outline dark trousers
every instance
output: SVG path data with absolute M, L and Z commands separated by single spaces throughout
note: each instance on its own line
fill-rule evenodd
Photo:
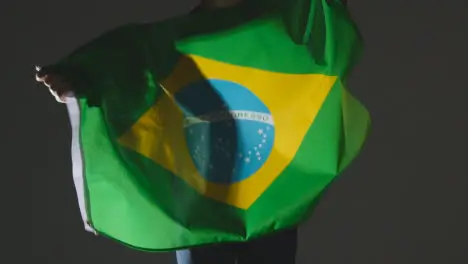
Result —
M 272 263 L 277 264 L 295 264 L 297 244 L 297 229 L 289 229 L 291 230 L 282 231 L 269 236 L 264 237 L 247 242 L 240 243 L 218 244 L 177 251 L 177 264 L 264 264 Z

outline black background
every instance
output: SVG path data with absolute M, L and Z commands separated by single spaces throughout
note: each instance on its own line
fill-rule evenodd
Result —
M 467 161 L 467 91 L 468 5 L 467 0 L 359 0 L 349 0 L 349 7 L 361 29 L 366 45 L 364 57 L 353 73 L 349 87 L 370 109 L 374 122 L 373 132 L 363 153 L 330 190 L 309 222 L 301 228 L 298 264 L 371 264 L 468 263 L 468 191 L 468 172 L 463 162 Z M 2 218 L 9 222 L 3 240 L 16 257 L 7 263 L 22 263 L 21 257 L 33 258 L 29 263 L 172 263 L 174 257 L 169 253 L 153 254 L 137 252 L 84 232 L 79 214 L 71 174 L 69 126 L 65 107 L 56 103 L 44 88 L 34 84 L 33 65 L 52 63 L 83 43 L 113 27 L 130 22 L 158 20 L 188 11 L 195 1 L 134 0 L 130 1 L 92 0 L 70 1 L 51 0 L 35 1 L 2 1 L 0 12 L 2 39 L 1 89 L 2 147 L 2 195 L 8 206 L 3 208 Z M 26 252 L 30 240 L 31 251 Z

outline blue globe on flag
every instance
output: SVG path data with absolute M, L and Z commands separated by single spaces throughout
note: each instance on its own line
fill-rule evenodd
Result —
M 230 184 L 244 180 L 256 173 L 263 165 L 272 151 L 275 134 L 275 129 L 272 115 L 264 103 L 248 89 L 234 82 L 216 79 L 209 79 L 190 84 L 182 89 L 175 96 L 177 102 L 184 114 L 184 130 L 188 147 L 193 161 L 200 174 L 208 181 L 221 184 Z

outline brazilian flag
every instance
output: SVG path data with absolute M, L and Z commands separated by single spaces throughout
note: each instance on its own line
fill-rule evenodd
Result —
M 156 23 L 126 25 L 106 33 L 78 49 L 48 69 L 60 74 L 74 87 L 75 95 L 67 104 L 72 126 L 73 173 L 83 219 L 88 230 L 138 249 L 162 251 L 220 242 L 244 241 L 299 224 L 310 215 L 320 194 L 356 157 L 364 143 L 370 124 L 369 112 L 344 88 L 348 73 L 358 57 L 361 47 L 359 34 L 344 5 L 338 0 L 250 0 L 234 7 L 212 10 L 203 10 Z

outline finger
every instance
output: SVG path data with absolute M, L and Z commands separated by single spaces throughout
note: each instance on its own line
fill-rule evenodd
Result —
M 67 94 L 68 94 L 69 91 L 65 90 L 54 90 L 49 88 L 49 92 L 50 92 L 57 102 L 62 103 L 66 103 L 68 98 Z
M 36 74 L 36 78 L 41 78 L 48 74 L 49 73 L 45 71 L 43 67 L 39 66 L 35 66 Z
M 36 79 L 41 79 L 45 77 L 43 76 L 50 75 L 55 75 L 56 73 L 55 69 L 54 68 L 49 66 L 47 67 L 35 66 L 36 74 Z
M 51 75 L 47 74 L 49 75 L 45 75 L 43 79 L 43 83 L 50 88 L 50 87 L 55 86 L 59 85 L 58 84 L 58 81 L 56 77 L 57 76 Z
M 61 77 L 51 74 L 49 74 L 42 77 L 39 77 L 38 80 L 48 87 L 51 88 L 56 89 L 53 87 L 58 87 L 63 85 L 63 83 L 60 78 Z
M 71 87 L 69 83 L 65 82 L 59 78 L 55 78 L 50 81 L 51 82 L 46 84 L 48 88 L 56 92 L 58 96 L 61 96 L 71 91 Z M 46 81 L 47 83 L 47 80 Z
M 61 96 L 57 91 L 50 89 L 49 90 L 49 91 L 53 97 L 54 97 L 56 101 L 60 103 L 64 103 L 64 100 L 62 100 Z
M 49 88 L 51 88 L 51 86 L 55 86 L 56 81 L 54 77 L 54 76 L 49 75 L 45 75 L 41 77 L 40 76 L 36 76 L 36 79 L 37 81 L 42 83 Z
M 36 81 L 41 82 L 47 85 L 49 84 L 49 85 L 56 79 L 56 75 L 52 74 L 45 74 L 37 73 L 36 76 Z
M 36 74 L 35 77 L 37 82 L 44 82 L 45 79 L 47 75 L 44 75 L 42 76 L 38 74 Z

